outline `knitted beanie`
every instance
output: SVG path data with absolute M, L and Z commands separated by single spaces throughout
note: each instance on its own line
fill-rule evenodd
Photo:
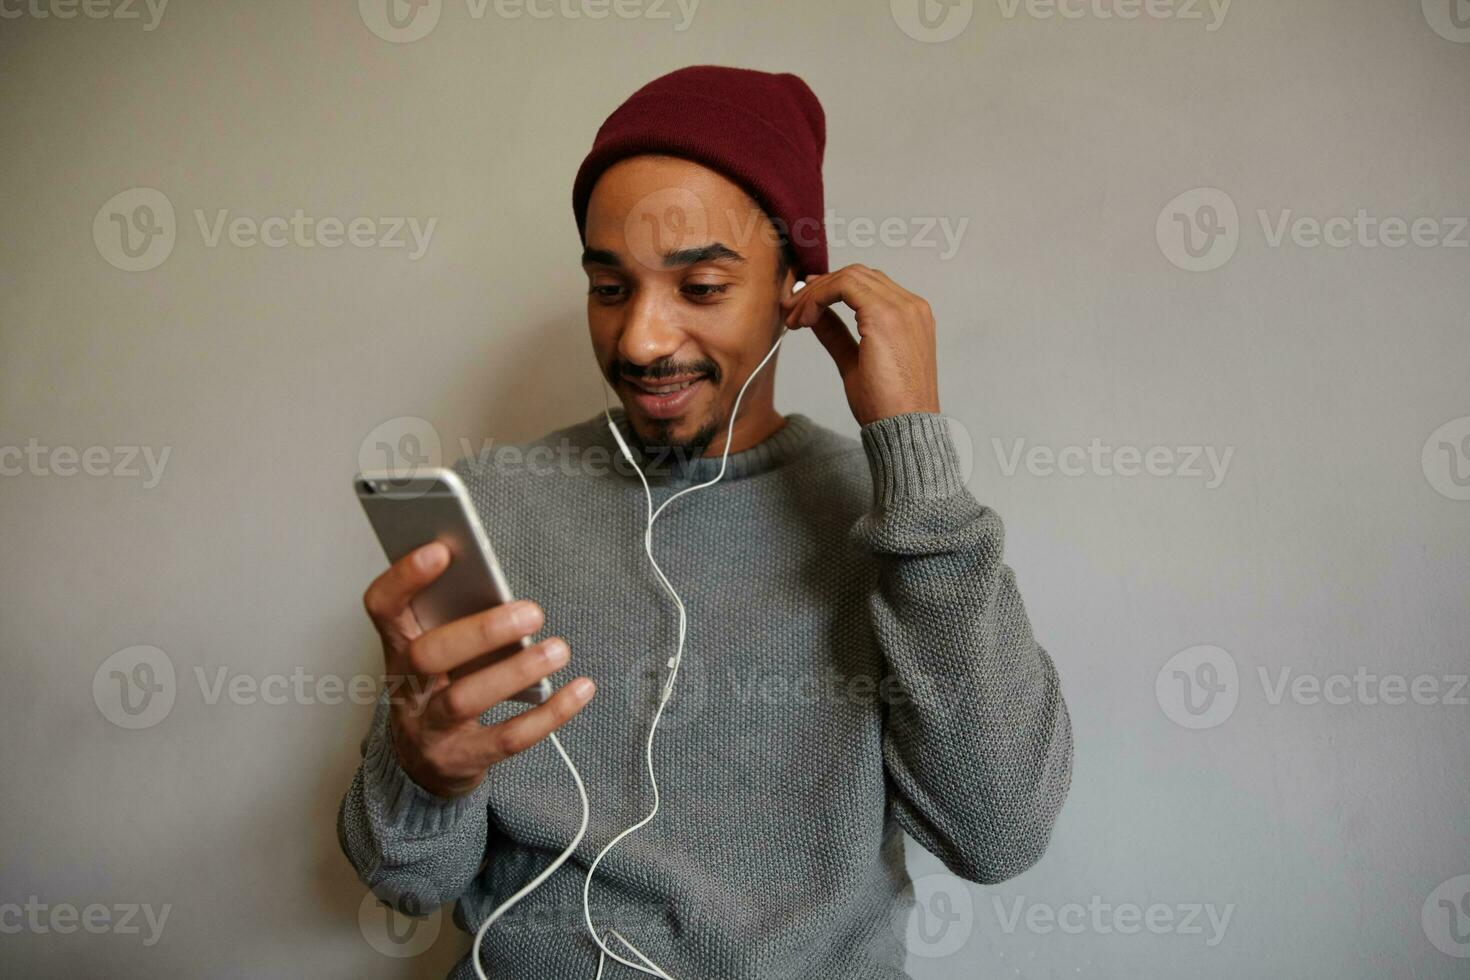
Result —
M 788 238 L 796 260 L 798 278 L 828 272 L 822 172 L 826 133 L 823 107 L 806 83 L 794 74 L 705 65 L 686 67 L 656 79 L 635 92 L 605 120 L 576 176 L 573 189 L 573 209 L 584 245 L 588 204 L 598 178 L 614 162 L 643 153 L 659 153 L 686 159 L 718 171 L 750 193 Z

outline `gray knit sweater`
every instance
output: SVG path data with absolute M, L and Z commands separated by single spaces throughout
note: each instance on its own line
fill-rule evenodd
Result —
M 591 906 L 601 933 L 615 927 L 678 980 L 890 980 L 903 977 L 902 915 L 913 903 L 899 831 L 906 831 L 957 875 L 979 884 L 1005 881 L 1035 864 L 1044 852 L 1071 782 L 1072 728 L 1053 661 L 1033 637 L 1011 569 L 1002 562 L 1002 521 L 965 488 L 943 416 L 915 413 L 872 422 L 854 441 L 794 413 L 773 437 L 730 458 L 724 480 L 672 503 L 654 528 L 655 554 L 690 611 L 685 657 L 653 746 L 662 804 L 653 822 L 622 841 L 597 868 Z M 676 610 L 643 555 L 644 494 L 598 416 L 527 445 L 492 447 L 458 463 L 516 595 L 536 600 L 547 610 L 546 634 L 567 637 L 574 661 L 554 683 L 583 672 L 599 683 L 597 696 L 559 735 L 586 782 L 593 812 L 588 832 L 569 861 L 489 929 L 481 954 L 488 976 L 510 980 L 592 980 L 599 953 L 582 923 L 585 868 L 607 842 L 652 806 L 644 758 L 648 729 L 676 638 Z M 338 819 L 341 844 L 362 879 L 379 896 L 412 914 L 454 901 L 456 924 L 470 933 L 501 902 L 554 860 L 578 830 L 581 808 L 566 765 L 547 741 L 494 767 L 474 793 L 448 802 L 412 783 L 397 762 L 380 702 Z M 719 459 L 644 460 L 654 468 L 655 502 L 718 471 Z M 648 976 L 609 959 L 605 980 Z M 525 706 L 508 702 L 486 713 L 487 723 L 505 719 Z M 451 976 L 473 977 L 466 957 Z

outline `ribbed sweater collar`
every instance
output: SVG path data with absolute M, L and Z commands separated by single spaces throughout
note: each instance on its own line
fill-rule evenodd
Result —
M 811 447 L 821 428 L 808 417 L 799 413 L 785 415 L 786 422 L 780 429 L 753 447 L 729 455 L 722 481 L 735 480 L 768 472 L 804 455 Z M 712 479 L 720 473 L 721 457 L 717 455 L 685 460 L 670 452 L 661 457 L 641 451 L 624 412 L 619 408 L 612 408 L 612 417 L 651 484 L 702 483 Z M 605 418 L 600 413 L 591 421 L 615 454 L 620 455 L 615 442 L 607 431 Z

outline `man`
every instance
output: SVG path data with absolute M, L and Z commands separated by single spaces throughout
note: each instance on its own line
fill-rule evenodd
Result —
M 913 902 L 899 831 L 906 831 L 957 875 L 978 884 L 1006 881 L 1043 855 L 1070 783 L 1073 733 L 1053 662 L 1033 638 L 1012 572 L 1002 561 L 1002 523 L 966 489 L 938 402 L 934 320 L 926 303 L 879 272 L 857 265 L 827 272 L 821 173 L 826 128 L 820 103 L 797 76 L 706 66 L 675 71 L 638 91 L 605 122 L 574 184 L 595 360 L 623 406 L 614 419 L 647 475 L 654 503 L 724 472 L 721 481 L 675 500 L 654 529 L 654 555 L 689 610 L 685 659 L 651 749 L 661 802 L 655 819 L 607 853 L 590 887 L 598 935 L 615 929 L 674 978 L 888 980 L 905 977 L 899 920 Z M 383 639 L 388 672 L 411 680 L 379 705 L 338 824 L 344 848 L 364 881 L 381 897 L 413 912 L 456 901 L 456 922 L 469 932 L 559 855 L 578 831 L 581 811 L 566 769 L 544 737 L 558 728 L 588 787 L 592 827 L 569 861 L 491 926 L 479 954 L 491 978 L 590 978 L 600 953 L 583 923 L 586 868 L 609 840 L 651 810 L 645 742 L 677 642 L 678 614 L 644 555 L 645 493 L 599 415 L 508 454 L 488 452 L 458 463 L 515 589 L 531 599 L 421 632 L 408 601 L 445 568 L 445 549 L 431 544 L 393 566 L 369 587 L 364 602 Z M 735 398 L 785 326 L 812 331 L 836 363 L 861 439 L 846 438 L 774 407 L 774 358 L 749 384 L 722 459 Z M 569 648 L 600 687 L 580 677 L 531 710 L 507 697 L 568 664 Z M 557 634 L 497 662 L 488 657 L 543 629 Z M 858 338 L 830 308 L 840 301 L 855 313 Z M 647 975 L 609 960 L 606 978 Z

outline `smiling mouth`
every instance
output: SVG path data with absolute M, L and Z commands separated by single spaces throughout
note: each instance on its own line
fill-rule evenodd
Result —
M 687 388 L 703 379 L 703 375 L 678 381 L 666 381 L 656 384 L 648 382 L 625 378 L 628 383 L 639 390 L 650 394 L 663 395 L 670 394 Z

